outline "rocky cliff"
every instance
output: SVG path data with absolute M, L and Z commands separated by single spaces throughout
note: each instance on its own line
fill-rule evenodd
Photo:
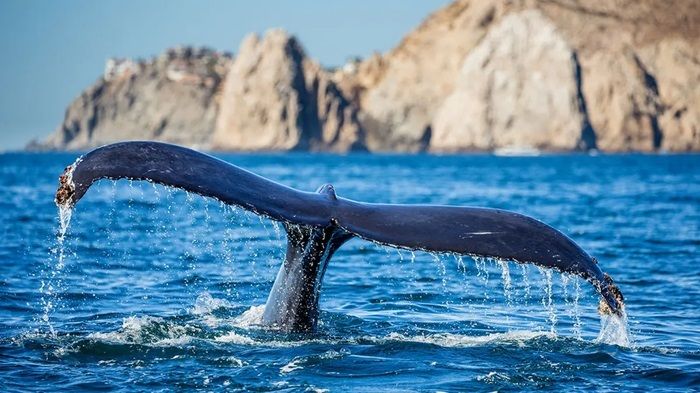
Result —
M 224 150 L 284 150 L 345 151 L 364 148 L 363 132 L 357 119 L 357 108 L 349 103 L 319 65 L 308 58 L 300 44 L 282 30 L 271 30 L 261 39 L 256 35 L 251 35 L 244 40 L 237 56 L 230 69 L 224 86 L 220 113 L 212 139 L 212 148 Z
M 209 138 L 217 117 L 220 86 L 230 63 L 230 56 L 201 48 L 180 48 L 172 49 L 153 59 L 146 61 L 134 61 L 127 59 L 112 59 L 107 62 L 103 76 L 72 102 L 66 111 L 64 121 L 48 139 L 40 144 L 41 148 L 56 149 L 84 149 L 120 140 L 135 139 L 146 139 L 159 140 L 199 147 L 208 146 Z
M 619 0 L 608 2 L 589 0 L 458 0 L 430 16 L 391 51 L 351 62 L 336 70 L 326 70 L 309 58 L 297 40 L 280 30 L 272 30 L 263 37 L 246 37 L 235 59 L 209 51 L 177 50 L 145 63 L 111 62 L 104 77 L 72 103 L 60 128 L 43 143 L 44 147 L 77 149 L 122 139 L 155 139 L 222 150 L 284 150 L 345 151 L 364 148 L 373 151 L 422 151 L 447 152 L 492 150 L 502 148 L 532 148 L 557 151 L 596 149 L 607 151 L 700 151 L 700 3 L 692 0 Z

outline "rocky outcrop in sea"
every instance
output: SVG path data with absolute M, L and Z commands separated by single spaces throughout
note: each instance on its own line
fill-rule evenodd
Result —
M 364 149 L 364 135 L 357 117 L 357 107 L 347 100 L 319 64 L 308 58 L 298 41 L 281 30 L 271 30 L 262 39 L 254 34 L 244 39 L 239 52 L 228 73 L 222 92 L 221 108 L 211 140 L 211 148 L 222 150 L 240 150 L 244 151 L 275 150 L 345 151 Z
M 166 141 L 196 147 L 207 147 L 219 112 L 220 89 L 232 59 L 229 55 L 202 48 L 181 47 L 168 50 L 160 56 L 146 61 L 136 61 L 128 59 L 111 59 L 107 62 L 103 76 L 72 102 L 66 111 L 64 120 L 57 130 L 44 141 L 34 144 L 37 148 L 74 150 L 90 148 L 121 140 L 134 139 L 148 139 Z
M 207 49 L 177 48 L 148 61 L 109 60 L 104 75 L 68 107 L 64 121 L 52 135 L 32 147 L 55 149 L 83 149 L 123 139 L 154 139 L 207 149 L 238 151 L 302 150 L 343 152 L 351 150 L 461 152 L 505 149 L 635 151 L 700 151 L 700 4 L 691 0 L 654 0 L 602 2 L 593 0 L 485 1 L 458 0 L 432 14 L 388 53 L 353 60 L 336 69 L 325 69 L 307 55 L 299 41 L 281 30 L 271 30 L 263 36 L 247 36 L 235 57 Z

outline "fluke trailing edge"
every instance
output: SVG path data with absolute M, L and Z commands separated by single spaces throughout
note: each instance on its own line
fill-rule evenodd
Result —
M 56 204 L 72 206 L 77 203 L 95 181 L 106 178 L 144 180 L 179 188 L 241 207 L 284 224 L 288 238 L 286 258 L 281 267 L 266 304 L 262 323 L 289 331 L 309 331 L 315 329 L 321 284 L 328 263 L 335 251 L 349 239 L 356 237 L 395 247 L 490 257 L 537 265 L 580 276 L 592 283 L 602 297 L 600 311 L 619 315 L 624 307 L 622 295 L 609 276 L 601 271 L 595 260 L 564 234 L 534 218 L 503 210 L 472 207 L 378 204 L 358 202 L 337 196 L 332 185 L 321 186 L 317 192 L 303 192 L 281 185 L 208 155 L 175 145 L 153 142 L 122 142 L 95 149 L 68 167 L 61 177 L 56 197 Z

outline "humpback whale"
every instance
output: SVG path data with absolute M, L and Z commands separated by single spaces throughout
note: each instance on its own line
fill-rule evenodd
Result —
M 61 175 L 55 201 L 60 206 L 73 206 L 82 198 L 93 183 L 100 179 L 121 179 L 144 180 L 182 189 L 238 206 L 282 223 L 287 233 L 286 255 L 267 300 L 262 317 L 262 324 L 284 331 L 297 332 L 313 331 L 317 324 L 319 299 L 324 274 L 329 261 L 337 250 L 351 238 L 359 238 L 398 248 L 489 257 L 529 264 L 577 275 L 590 282 L 601 296 L 599 312 L 620 315 L 624 308 L 622 293 L 609 275 L 603 273 L 597 262 L 571 239 L 552 227 L 531 217 L 509 211 L 489 208 L 428 205 L 411 205 L 366 203 L 339 197 L 331 184 L 322 185 L 316 192 L 304 192 L 277 183 L 209 155 L 179 146 L 164 143 L 135 141 L 116 143 L 98 148 L 82 156 Z

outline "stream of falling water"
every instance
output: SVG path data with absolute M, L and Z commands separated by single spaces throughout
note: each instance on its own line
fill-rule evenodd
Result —
M 544 277 L 545 281 L 545 290 L 544 295 L 542 298 L 542 303 L 547 311 L 548 317 L 550 324 L 550 333 L 556 333 L 557 316 L 555 308 L 553 302 L 553 290 L 552 271 L 548 269 L 539 268 L 540 272 Z
M 66 252 L 65 239 L 72 215 L 72 208 L 69 204 L 58 205 L 59 217 L 59 226 L 56 241 L 56 246 L 52 253 L 54 254 L 53 263 L 47 264 L 48 276 L 41 280 L 41 285 L 39 291 L 41 294 L 41 305 L 42 310 L 41 321 L 45 324 L 52 336 L 57 335 L 51 321 L 51 315 L 56 309 L 60 300 L 60 293 L 63 287 L 61 275 L 65 265 Z
M 498 262 L 501 268 L 502 272 L 501 278 L 502 276 L 504 296 L 509 307 L 512 307 L 511 281 L 511 279 L 508 262 L 500 260 Z
M 579 305 L 581 294 L 580 280 L 574 278 L 574 294 L 573 305 L 572 309 L 574 320 L 573 328 L 573 332 L 576 338 L 581 339 L 582 335 L 582 326 L 580 316 L 580 310 Z

